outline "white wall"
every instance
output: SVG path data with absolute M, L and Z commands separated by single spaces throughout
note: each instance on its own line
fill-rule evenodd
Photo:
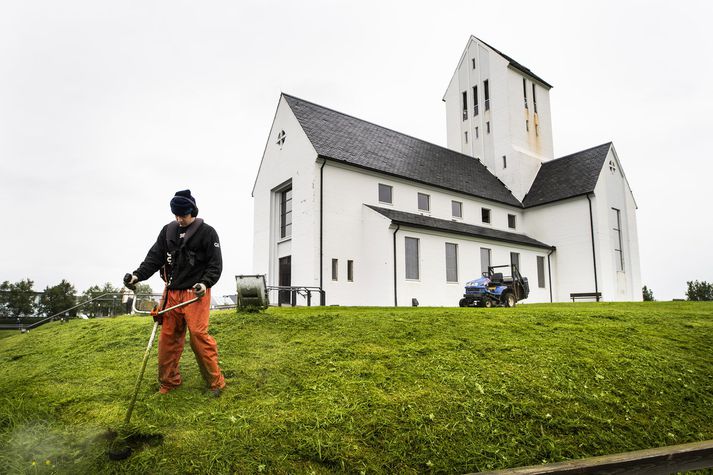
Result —
M 267 285 L 278 285 L 278 258 L 287 255 L 292 254 L 292 286 L 318 286 L 315 276 L 318 265 L 318 205 L 319 191 L 315 183 L 319 165 L 316 161 L 317 154 L 285 100 L 281 96 L 273 125 L 269 136 L 253 192 L 254 202 L 254 231 L 253 272 L 259 274 L 267 274 Z M 293 218 L 292 235 L 289 239 L 279 239 L 279 207 L 278 196 L 272 191 L 278 186 L 292 180 L 292 214 Z M 287 133 L 286 139 L 282 148 L 276 143 L 278 134 L 283 130 Z
M 463 202 L 463 222 L 481 225 L 481 206 L 491 210 L 492 228 L 523 233 L 523 218 L 521 210 L 426 186 L 419 186 L 411 182 L 328 162 L 324 169 L 324 285 L 328 304 L 353 305 L 393 305 L 393 234 L 395 227 L 382 215 L 366 207 L 366 204 L 449 220 L 453 218 L 451 214 L 451 200 Z M 480 246 L 492 249 L 492 264 L 510 264 L 510 251 L 520 252 L 522 273 L 530 279 L 532 292 L 527 302 L 549 301 L 549 288 L 541 289 L 537 286 L 536 255 L 546 256 L 547 251 L 520 246 L 512 246 L 497 242 L 402 227 L 397 233 L 398 305 L 411 305 L 411 297 L 417 297 L 421 305 L 455 306 L 462 295 L 464 283 L 480 275 Z M 417 282 L 405 281 L 404 238 L 407 235 L 421 238 L 421 279 Z M 459 278 L 457 283 L 446 283 L 445 268 L 445 242 L 459 244 Z M 393 186 L 393 204 L 389 205 L 378 201 L 378 183 Z M 417 195 L 420 191 L 431 196 L 431 213 L 423 213 L 418 210 Z M 354 260 L 354 282 L 346 281 L 347 260 Z M 518 230 L 509 230 L 507 218 L 508 213 L 516 215 Z M 332 280 L 331 263 L 334 258 L 338 260 L 339 272 L 337 281 Z
M 595 233 L 600 259 L 600 280 L 604 299 L 608 301 L 642 301 L 637 229 L 636 228 L 636 209 L 632 194 L 613 147 L 609 151 L 595 189 Z M 620 210 L 621 228 L 623 245 L 624 271 L 617 271 L 613 226 L 615 226 L 613 208 Z
M 595 292 L 594 269 L 592 254 L 592 244 L 588 202 L 585 196 L 575 198 L 533 208 L 527 209 L 525 215 L 526 225 L 533 237 L 556 247 L 556 251 L 552 254 L 551 258 L 553 269 L 553 296 L 555 301 L 569 301 L 569 293 L 590 292 Z

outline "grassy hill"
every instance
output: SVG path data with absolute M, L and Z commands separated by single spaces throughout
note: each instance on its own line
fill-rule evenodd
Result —
M 206 395 L 189 345 L 182 360 L 183 386 L 166 396 L 157 395 L 155 347 L 132 419 L 134 454 L 117 463 L 105 457 L 112 432 L 120 428 L 151 328 L 149 317 L 123 317 L 49 324 L 30 332 L 0 339 L 0 466 L 13 473 L 224 473 L 436 472 L 459 473 L 517 466 L 713 439 L 713 303 L 676 303 L 520 305 L 514 309 L 368 308 L 275 308 L 264 314 L 213 313 L 211 329 L 219 344 L 221 362 L 229 386 L 220 399 Z

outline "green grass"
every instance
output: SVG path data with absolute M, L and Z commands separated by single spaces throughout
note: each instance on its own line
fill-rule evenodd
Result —
M 206 396 L 193 355 L 187 345 L 182 361 L 184 386 L 166 396 L 157 395 L 155 347 L 132 419 L 132 430 L 142 436 L 164 436 L 140 446 L 129 459 L 117 463 L 106 458 L 107 432 L 121 426 L 151 328 L 150 318 L 126 317 L 49 324 L 27 333 L 0 339 L 0 466 L 13 473 L 230 473 L 432 472 L 461 473 L 526 465 L 713 439 L 713 303 L 592 304 L 522 305 L 514 309 L 368 308 L 275 308 L 264 314 L 213 313 L 210 330 L 217 340 L 228 387 L 219 400 Z

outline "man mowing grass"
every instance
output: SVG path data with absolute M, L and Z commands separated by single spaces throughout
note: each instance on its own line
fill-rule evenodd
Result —
M 166 283 L 161 308 L 167 308 L 192 299 L 196 295 L 200 300 L 155 318 L 161 326 L 158 349 L 158 373 L 161 394 L 166 394 L 180 385 L 182 380 L 179 368 L 179 361 L 183 350 L 186 330 L 190 331 L 190 343 L 202 375 L 212 394 L 218 398 L 225 386 L 224 378 L 219 366 L 216 340 L 208 334 L 210 300 L 210 289 L 218 280 L 222 271 L 222 259 L 218 235 L 214 229 L 197 216 L 198 209 L 189 189 L 177 192 L 169 204 L 176 220 L 163 227 L 157 239 L 138 269 L 124 277 L 125 284 L 130 288 L 161 270 L 161 276 Z

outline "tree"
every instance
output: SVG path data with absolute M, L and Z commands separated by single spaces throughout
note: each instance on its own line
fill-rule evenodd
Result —
M 103 316 L 110 316 L 123 314 L 121 289 L 115 288 L 111 283 L 107 282 L 102 287 L 95 285 L 88 288 L 83 294 L 81 298 L 82 303 L 91 301 L 91 303 L 87 303 L 81 307 L 83 313 L 92 318 Z
M 73 285 L 64 279 L 58 284 L 51 287 L 46 287 L 40 300 L 39 304 L 40 312 L 48 316 L 58 315 L 76 305 L 75 289 Z M 68 310 L 70 317 L 76 317 L 77 309 Z M 60 315 L 63 317 L 66 315 Z
M 649 290 L 646 285 L 644 285 L 642 290 L 643 298 L 644 301 L 655 301 L 654 294 L 653 296 L 653 292 L 650 288 Z
M 35 311 L 35 293 L 32 288 L 35 283 L 28 278 L 12 284 L 8 281 L 3 282 L 0 286 L 1 291 L 0 310 L 4 316 L 12 316 L 17 317 L 34 315 Z
M 703 281 L 699 282 L 697 279 L 696 281 L 688 281 L 687 286 L 688 288 L 686 294 L 688 300 L 693 301 L 713 301 L 713 284 Z

